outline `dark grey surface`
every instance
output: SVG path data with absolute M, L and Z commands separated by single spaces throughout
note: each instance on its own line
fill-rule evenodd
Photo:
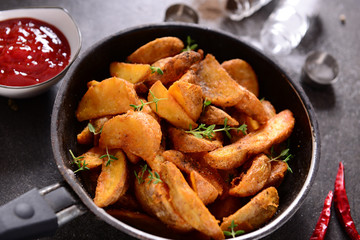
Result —
M 340 67 L 339 81 L 326 89 L 313 89 L 303 84 L 303 86 L 315 109 L 318 119 L 322 145 L 320 167 L 314 184 L 306 200 L 291 220 L 267 239 L 306 239 L 310 237 L 319 215 L 327 192 L 332 189 L 339 161 L 344 161 L 346 182 L 352 215 L 356 224 L 360 230 L 360 212 L 359 187 L 360 176 L 355 172 L 359 169 L 360 143 L 360 110 L 357 104 L 360 102 L 360 55 L 360 32 L 358 26 L 360 19 L 360 3 L 356 0 L 345 0 L 340 2 L 335 0 L 322 0 L 318 18 L 299 47 L 288 56 L 272 58 L 296 81 L 300 81 L 301 67 L 307 53 L 313 50 L 326 50 L 338 59 Z M 35 187 L 41 188 L 63 180 L 53 160 L 50 139 L 50 119 L 52 107 L 58 86 L 54 86 L 49 92 L 35 98 L 23 100 L 13 100 L 13 104 L 9 104 L 9 99 L 0 96 L 0 205 Z M 177 1 L 170 0 L 154 1 L 133 0 L 129 1 L 109 0 L 103 1 L 89 0 L 85 1 L 75 0 L 21 0 L 1 1 L 0 10 L 30 6 L 58 6 L 66 8 L 77 22 L 83 37 L 83 45 L 82 52 L 104 37 L 123 29 L 143 24 L 162 22 L 166 7 Z M 215 14 L 210 15 L 200 14 L 200 24 L 230 32 L 256 46 L 261 27 L 266 18 L 276 6 L 276 0 L 251 17 L 240 22 L 232 22 Z M 99 220 L 90 213 L 81 217 L 59 229 L 54 237 L 47 239 L 132 239 Z M 347 239 L 345 233 L 333 213 L 326 239 Z M 339 17 L 343 13 L 346 17 L 346 23 L 342 24 Z

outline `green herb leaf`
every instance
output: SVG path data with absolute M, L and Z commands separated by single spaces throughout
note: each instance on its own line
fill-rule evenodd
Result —
M 76 173 L 83 170 L 88 170 L 90 169 L 86 166 L 88 165 L 85 161 L 85 160 L 82 161 L 80 160 L 84 158 L 84 156 L 80 156 L 76 157 L 75 156 L 72 151 L 70 148 L 69 151 L 73 159 L 73 163 L 77 165 L 78 169 L 73 172 Z
M 198 47 L 198 44 L 195 43 L 195 40 L 191 39 L 191 37 L 189 36 L 187 36 L 187 44 L 186 48 L 183 49 L 182 52 L 194 50 Z
M 102 127 L 99 132 L 96 132 L 96 128 L 89 122 L 87 126 L 88 126 L 89 131 L 95 135 L 100 134 L 102 131 Z
M 152 104 L 150 103 L 155 103 L 156 107 L 156 113 L 158 110 L 158 104 L 157 106 L 158 101 L 165 100 L 168 98 L 157 98 L 150 89 L 149 91 L 153 98 L 153 101 L 147 102 L 145 103 L 140 99 L 141 104 L 139 105 L 129 104 L 131 105 L 129 106 L 134 108 L 134 111 L 142 111 L 145 105 Z
M 151 73 L 154 74 L 152 73 L 157 73 L 161 75 L 163 75 L 164 74 L 161 68 L 159 67 L 150 66 Z
M 288 152 L 291 150 L 289 148 L 282 150 L 280 154 L 277 156 L 275 156 L 275 153 L 273 145 L 270 150 L 270 155 L 268 155 L 269 160 L 270 158 L 270 162 L 273 161 L 282 161 L 286 163 L 287 164 L 287 168 L 289 172 L 293 173 L 293 172 L 288 163 L 288 161 L 294 156 Z
M 134 172 L 134 173 L 138 182 L 138 184 L 142 184 L 145 180 L 144 181 L 143 176 L 145 172 L 147 169 L 147 164 L 144 165 L 140 167 L 142 168 L 140 175 L 139 173 L 138 175 L 135 169 Z
M 159 175 L 155 170 L 153 174 L 152 171 L 148 169 L 149 174 L 148 179 L 149 179 L 148 184 L 150 184 L 153 180 L 153 184 L 157 184 L 158 183 L 163 181 L 161 180 Z
M 228 227 L 231 231 L 232 232 L 228 231 L 223 231 L 224 235 L 227 236 L 232 236 L 234 238 L 237 236 L 242 234 L 246 232 L 243 230 L 239 230 L 235 231 L 234 228 L 236 228 L 238 225 L 234 223 L 234 220 L 232 220 L 231 225 Z
M 106 149 L 106 154 L 105 154 L 101 156 L 100 155 L 100 159 L 107 158 L 106 166 L 109 166 L 111 162 L 115 161 L 113 160 L 118 160 L 118 158 L 114 156 L 109 154 L 108 149 L 107 147 Z

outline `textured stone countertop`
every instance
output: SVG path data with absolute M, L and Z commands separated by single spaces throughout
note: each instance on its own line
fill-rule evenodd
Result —
M 282 57 L 270 57 L 282 67 L 294 81 L 300 81 L 300 73 L 306 54 L 313 50 L 325 50 L 335 56 L 339 63 L 340 69 L 339 80 L 328 89 L 315 89 L 301 84 L 313 105 L 318 121 L 321 139 L 321 160 L 315 181 L 306 199 L 301 207 L 288 222 L 266 239 L 278 240 L 283 239 L 309 239 L 319 216 L 326 195 L 333 187 L 339 161 L 344 162 L 346 182 L 352 217 L 360 231 L 360 175 L 356 173 L 360 168 L 360 85 L 360 32 L 359 28 L 360 18 L 360 3 L 356 0 L 321 0 L 316 30 L 311 30 L 298 47 L 290 55 Z M 63 180 L 54 161 L 50 139 L 50 118 L 54 101 L 59 84 L 40 96 L 24 100 L 11 100 L 0 96 L 0 206 L 35 187 L 41 188 Z M 168 0 L 147 1 L 139 0 L 124 1 L 118 0 L 89 0 L 85 1 L 75 0 L 1 0 L 0 10 L 32 6 L 59 6 L 67 9 L 79 26 L 83 41 L 81 52 L 91 48 L 92 44 L 111 34 L 126 28 L 144 24 L 162 22 L 167 7 L 178 1 Z M 276 6 L 278 1 L 273 1 L 250 17 L 239 22 L 233 22 L 223 17 L 215 15 L 202 15 L 199 24 L 229 32 L 252 44 L 257 45 L 259 34 L 262 24 Z M 133 239 L 94 217 L 93 213 L 87 213 L 59 229 L 55 236 L 45 239 Z M 346 235 L 337 219 L 333 213 L 330 223 L 326 239 L 347 239 Z M 340 15 L 346 16 L 345 24 L 341 22 Z

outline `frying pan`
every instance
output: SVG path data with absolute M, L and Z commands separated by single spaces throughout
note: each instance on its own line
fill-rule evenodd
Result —
M 51 138 L 54 157 L 58 167 L 66 183 L 53 185 L 39 191 L 35 189 L 5 205 L 0 208 L 0 239 L 15 239 L 44 236 L 53 234 L 58 226 L 80 215 L 85 211 L 90 211 L 104 221 L 123 232 L 140 239 L 163 239 L 163 238 L 135 228 L 114 218 L 93 203 L 92 197 L 85 188 L 83 181 L 72 172 L 76 168 L 72 163 L 72 159 L 69 153 L 70 148 L 77 156 L 86 150 L 76 143 L 76 134 L 83 128 L 85 123 L 79 123 L 75 116 L 75 111 L 81 98 L 87 90 L 86 83 L 91 80 L 102 80 L 109 77 L 109 64 L 114 61 L 124 61 L 127 56 L 140 46 L 156 38 L 166 36 L 177 36 L 185 42 L 188 35 L 206 52 L 214 55 L 220 63 L 225 60 L 236 58 L 244 59 L 252 66 L 258 77 L 260 88 L 260 98 L 264 97 L 272 103 L 278 112 L 284 109 L 290 109 L 294 114 L 296 121 L 295 127 L 290 139 L 290 145 L 291 153 L 295 156 L 289 163 L 294 172 L 286 175 L 285 180 L 279 188 L 280 203 L 279 208 L 274 218 L 262 228 L 235 238 L 239 239 L 258 239 L 270 234 L 284 224 L 298 210 L 309 191 L 316 174 L 320 157 L 320 145 L 318 127 L 314 112 L 311 104 L 301 88 L 284 73 L 275 63 L 259 52 L 230 34 L 191 24 L 173 23 L 162 23 L 153 25 L 147 25 L 125 30 L 108 37 L 91 48 L 85 53 L 80 55 L 66 75 L 60 88 L 54 104 L 51 122 Z

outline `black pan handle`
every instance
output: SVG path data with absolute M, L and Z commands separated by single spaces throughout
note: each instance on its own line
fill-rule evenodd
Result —
M 9 240 L 30 239 L 54 235 L 57 228 L 69 221 L 83 214 L 85 211 L 83 207 L 77 204 L 77 202 L 67 188 L 58 183 L 39 190 L 35 188 L 22 195 L 8 203 L 0 207 L 0 239 L 5 240 Z

